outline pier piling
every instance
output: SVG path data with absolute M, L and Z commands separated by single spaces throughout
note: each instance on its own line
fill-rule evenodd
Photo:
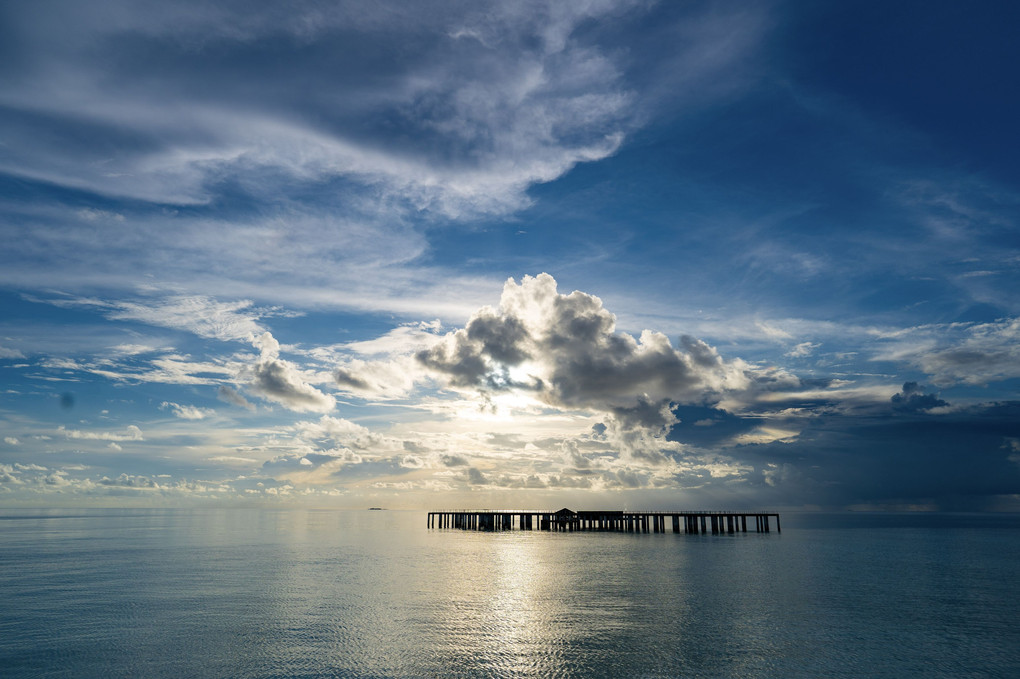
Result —
M 702 535 L 731 535 L 748 532 L 748 518 L 754 518 L 756 533 L 771 533 L 771 518 L 775 518 L 775 532 L 781 533 L 780 517 L 777 512 L 743 511 L 640 511 L 619 510 L 573 511 L 565 508 L 557 511 L 487 510 L 455 510 L 428 512 L 427 525 L 428 529 L 451 529 L 489 531 L 534 530 L 549 531 L 602 531 L 644 533 L 667 533 L 667 518 L 670 518 L 673 534 Z

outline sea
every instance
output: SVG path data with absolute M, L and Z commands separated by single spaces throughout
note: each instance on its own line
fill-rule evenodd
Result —
M 842 513 L 783 513 L 782 532 L 706 535 L 429 529 L 424 511 L 216 509 L 0 510 L 0 678 L 86 678 L 539 677 L 954 677 L 1020 677 L 1020 517 L 1013 515 Z

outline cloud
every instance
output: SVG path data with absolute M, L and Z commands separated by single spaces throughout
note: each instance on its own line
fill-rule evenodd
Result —
M 901 392 L 892 396 L 891 400 L 894 410 L 901 412 L 924 412 L 935 408 L 949 406 L 947 402 L 941 399 L 934 393 L 924 394 L 924 387 L 915 382 L 905 382 Z
M 18 117 L 6 171 L 67 186 L 162 203 L 205 203 L 222 175 L 240 176 L 253 183 L 267 173 L 311 182 L 342 176 L 384 203 L 401 202 L 407 207 L 459 218 L 469 214 L 505 212 L 527 204 L 526 188 L 532 183 L 551 181 L 578 163 L 602 158 L 616 150 L 633 117 L 633 99 L 609 50 L 573 34 L 583 23 L 621 10 L 619 3 L 533 3 L 524 11 L 498 3 L 383 4 L 371 13 L 358 3 L 339 3 L 329 10 L 316 3 L 296 3 L 285 15 L 267 3 L 238 8 L 184 2 L 172 12 L 144 2 L 150 12 L 112 0 L 105 0 L 96 15 L 115 14 L 118 21 L 104 22 L 67 4 L 60 13 L 73 18 L 74 32 L 32 12 L 15 12 L 9 18 L 39 58 L 31 59 L 36 82 L 46 82 L 58 72 L 73 73 L 73 87 L 19 93 L 9 105 L 44 111 L 47 115 Z M 287 52 L 271 74 L 240 57 L 269 43 Z M 117 143 L 122 152 L 103 161 L 102 172 L 88 171 L 91 144 L 74 140 L 76 133 L 101 145 Z M 159 95 L 139 84 L 139 67 L 159 74 Z M 254 77 L 263 84 L 259 89 L 236 86 Z M 160 104 L 168 94 L 178 103 L 171 112 Z M 139 35 L 149 36 L 146 50 L 138 50 Z M 96 219 L 99 210 L 82 214 L 82 220 Z M 194 58 L 204 53 L 200 69 Z
M 360 453 L 369 452 L 376 454 L 398 454 L 407 452 L 404 442 L 384 436 L 354 422 L 324 414 L 318 421 L 299 422 L 289 429 L 297 435 L 298 441 L 319 451 L 338 449 L 351 449 Z
M 389 355 L 412 351 L 421 346 L 429 346 L 435 342 L 443 326 L 439 320 L 427 322 L 404 323 L 381 336 L 374 339 L 345 343 L 342 347 L 345 351 L 370 356 Z
M 3 439 L 6 444 L 13 446 L 19 445 L 20 441 L 16 437 L 8 436 Z
M 371 398 L 409 395 L 413 388 L 435 384 L 447 392 L 422 401 L 420 406 L 462 422 L 526 415 L 537 422 L 554 413 L 600 419 L 589 441 L 600 444 L 600 461 L 575 449 L 567 456 L 574 471 L 627 462 L 649 482 L 661 483 L 666 469 L 691 452 L 687 442 L 717 445 L 723 442 L 759 443 L 795 437 L 798 429 L 730 415 L 723 409 L 697 405 L 725 402 L 730 409 L 750 408 L 771 398 L 803 399 L 792 391 L 803 386 L 798 378 L 776 368 L 759 369 L 740 360 L 724 360 L 711 345 L 685 334 L 675 347 L 664 334 L 646 330 L 636 337 L 616 330 L 616 319 L 595 296 L 578 291 L 561 295 L 552 276 L 545 274 L 506 282 L 499 306 L 479 308 L 462 327 L 439 336 L 429 334 L 425 347 L 414 350 L 411 364 L 405 346 L 396 357 L 366 361 L 347 359 L 334 375 L 342 389 Z M 683 402 L 698 410 L 698 420 L 726 422 L 711 432 L 680 435 L 678 409 Z M 450 455 L 439 460 L 443 466 L 469 466 L 465 456 Z M 392 389 L 381 386 L 378 375 L 399 375 L 399 385 Z M 850 390 L 825 391 L 824 399 L 837 400 Z M 612 477 L 614 485 L 635 477 Z M 526 438 L 516 443 L 517 448 L 530 446 Z M 487 476 L 489 483 L 499 484 L 499 476 Z M 891 390 L 881 391 L 888 400 Z
M 152 358 L 147 368 L 140 368 L 133 364 L 124 364 L 108 358 L 102 358 L 86 361 L 53 358 L 40 361 L 40 366 L 54 370 L 89 372 L 119 382 L 141 382 L 171 384 L 204 385 L 215 385 L 221 380 L 209 375 L 234 376 L 241 366 L 225 363 L 194 361 L 190 356 L 172 353 Z
M 326 412 L 331 411 L 336 405 L 334 397 L 323 393 L 306 382 L 300 371 L 294 364 L 279 357 L 280 345 L 268 331 L 253 340 L 253 345 L 260 349 L 260 354 L 251 370 L 252 374 L 250 385 L 252 391 L 269 400 L 279 403 L 292 410 Z
M 938 386 L 957 383 L 981 384 L 1020 376 L 1020 318 L 1011 318 L 969 327 L 963 340 L 954 346 L 917 356 L 916 361 Z
M 143 434 L 140 428 L 135 425 L 128 425 L 122 433 L 116 432 L 89 432 L 78 430 L 68 430 L 62 425 L 58 427 L 57 432 L 65 436 L 70 439 L 91 440 L 96 440 L 116 442 L 131 441 L 140 441 L 144 440 Z
M 201 337 L 223 340 L 248 341 L 266 330 L 257 322 L 262 315 L 270 315 L 276 310 L 255 308 L 253 302 L 249 300 L 222 302 L 204 295 L 169 295 L 158 299 L 108 300 L 91 297 L 66 296 L 41 298 L 25 296 L 30 301 L 48 304 L 61 308 L 88 308 L 97 310 L 110 319 L 136 321 L 155 326 L 186 331 Z M 117 348 L 119 353 L 130 354 L 151 351 L 151 347 L 135 345 L 122 345 Z M 150 291 L 155 295 L 159 291 Z
M 217 392 L 217 398 L 221 401 L 242 407 L 251 411 L 255 411 L 255 406 L 251 403 L 241 394 L 231 387 L 224 385 L 219 385 Z
M 876 355 L 875 359 L 907 362 L 923 370 L 935 385 L 942 387 L 960 384 L 971 385 L 984 385 L 993 382 L 1020 377 L 1020 318 L 1004 318 L 993 322 L 976 324 L 970 323 L 924 326 L 904 330 L 885 338 L 889 345 Z
M 385 477 L 410 475 L 422 467 L 423 461 L 414 456 L 402 455 L 389 456 L 367 455 L 343 448 L 311 453 L 281 455 L 263 464 L 261 472 L 269 476 L 276 482 L 283 480 L 294 484 L 320 486 L 376 479 L 375 484 Z
M 258 314 L 250 300 L 222 302 L 203 296 L 175 296 L 150 303 L 123 301 L 110 303 L 107 316 L 112 319 L 138 321 L 157 326 L 188 331 L 202 337 L 224 340 L 248 340 L 265 331 L 257 321 Z
M 0 277 L 18 289 L 131 289 L 151 275 L 178 290 L 316 306 L 462 318 L 490 288 L 491 278 L 421 264 L 435 225 L 507 215 L 533 203 L 532 187 L 561 178 L 578 165 L 613 156 L 667 95 L 685 107 L 737 71 L 760 29 L 749 10 L 668 11 L 652 20 L 659 38 L 652 53 L 635 58 L 625 45 L 663 5 L 641 1 L 565 3 L 548 0 L 515 7 L 499 2 L 382 2 L 290 3 L 286 12 L 266 1 L 240 6 L 184 0 L 170 9 L 162 3 L 97 0 L 89 13 L 73 2 L 57 0 L 51 14 L 19 9 L 6 13 L 25 78 L 6 89 L 3 116 L 8 135 L 1 170 L 50 190 L 72 189 L 83 204 L 50 208 L 23 198 L 30 219 L 8 219 L 4 235 L 14 248 L 0 258 Z M 165 305 L 136 300 L 118 312 L 125 318 L 238 342 L 267 330 L 250 308 L 204 309 L 202 295 L 182 295 Z M 48 267 L 29 265 L 37 252 L 47 252 Z M 251 55 L 276 54 L 269 70 Z
M 10 465 L 4 464 L 0 464 L 0 483 L 9 484 L 19 484 L 23 482 L 14 474 L 19 473 Z
M 847 506 L 858 504 L 882 507 L 920 501 L 941 509 L 980 510 L 993 506 L 997 496 L 1013 496 L 1020 480 L 1020 468 L 1009 459 L 1011 450 L 1003 442 L 1020 435 L 1020 403 L 1012 402 L 954 408 L 937 414 L 900 410 L 896 417 L 889 417 L 889 410 L 868 415 L 824 414 L 797 422 L 800 433 L 796 440 L 784 440 L 732 450 L 731 455 L 754 468 L 747 490 L 758 494 L 762 502 L 785 502 L 784 498 L 797 498 L 798 502 L 823 506 Z M 908 392 L 921 396 L 922 389 L 910 387 Z
M 72 484 L 66 477 L 65 473 L 58 471 L 41 478 L 41 480 L 44 485 L 52 487 L 66 487 Z
M 806 357 L 812 355 L 815 349 L 821 346 L 819 343 L 803 342 L 798 344 L 786 354 L 786 356 L 795 358 Z
M 277 431 L 273 446 L 279 452 L 261 466 L 260 473 L 266 477 L 305 486 L 336 486 L 341 483 L 354 482 L 359 483 L 367 479 L 406 475 L 429 468 L 433 455 L 416 452 L 419 446 L 408 446 L 406 441 L 378 433 L 349 420 L 328 415 L 324 415 L 317 420 L 300 422 Z
M 25 358 L 24 354 L 20 351 L 1 346 L 0 347 L 0 359 L 21 359 Z
M 648 466 L 657 467 L 670 464 L 683 452 L 683 445 L 666 437 L 667 427 L 675 421 L 668 409 L 653 418 L 632 420 L 611 415 L 604 418 L 605 430 L 601 437 L 607 446 L 608 451 L 617 456 L 629 464 L 637 462 L 643 467 Z
M 230 464 L 236 464 L 245 466 L 249 466 L 254 464 L 258 461 L 252 458 L 237 456 L 220 455 L 210 457 L 209 460 L 215 462 L 220 462 Z
M 558 293 L 555 280 L 547 273 L 535 277 L 525 276 L 519 285 L 512 278 L 506 282 L 498 310 L 486 307 L 474 314 L 464 328 L 445 335 L 442 342 L 415 355 L 421 364 L 452 387 L 492 390 L 521 389 L 556 407 L 595 409 L 611 413 L 625 423 L 664 426 L 672 421 L 667 405 L 674 401 L 701 402 L 726 390 L 747 388 L 750 384 L 743 362 L 725 362 L 711 346 L 690 336 L 680 337 L 680 348 L 674 348 L 665 334 L 644 330 L 638 339 L 616 331 L 616 319 L 595 296 L 576 291 L 566 295 Z
M 398 459 L 400 466 L 409 469 L 420 469 L 426 466 L 425 460 L 419 456 L 413 455 L 406 455 Z
M 133 488 L 156 489 L 160 488 L 160 484 L 147 476 L 141 475 L 133 475 L 122 473 L 115 480 L 104 476 L 96 482 L 98 485 Z
M 777 441 L 784 442 L 794 441 L 800 432 L 798 429 L 780 429 L 775 427 L 765 426 L 760 426 L 746 433 L 740 434 L 733 439 L 733 443 L 737 445 L 760 445 Z
M 423 371 L 411 355 L 394 357 L 388 360 L 365 361 L 360 359 L 348 359 L 334 371 L 333 376 L 336 383 L 341 390 L 354 394 L 383 398 L 399 398 L 407 395 L 413 388 L 416 381 L 422 377 Z
M 199 408 L 195 406 L 183 405 L 172 402 L 165 401 L 161 403 L 160 408 L 164 410 L 169 410 L 178 418 L 190 420 L 200 420 L 215 414 L 215 410 Z
M 164 348 L 142 344 L 119 344 L 110 348 L 117 356 L 136 356 L 142 354 L 152 353 L 165 350 Z
M 719 408 L 704 406 L 684 406 L 677 405 L 672 408 L 677 421 L 670 429 L 668 438 L 685 444 L 703 449 L 714 448 L 733 440 L 737 437 L 746 435 L 762 422 L 759 417 L 742 417 Z
M 100 222 L 109 221 L 124 222 L 124 216 L 118 213 L 92 208 L 83 208 L 78 210 L 76 214 L 82 219 L 89 222 Z

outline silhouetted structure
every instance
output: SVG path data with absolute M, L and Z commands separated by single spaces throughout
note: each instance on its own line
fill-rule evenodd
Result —
M 755 532 L 770 532 L 771 518 L 775 518 L 775 531 L 781 532 L 779 513 L 772 512 L 702 511 L 574 511 L 564 508 L 556 512 L 517 510 L 465 510 L 428 512 L 428 528 L 475 530 L 518 530 L 647 532 L 665 533 L 668 518 L 674 533 L 699 534 L 731 534 L 748 532 L 748 518 L 752 520 Z

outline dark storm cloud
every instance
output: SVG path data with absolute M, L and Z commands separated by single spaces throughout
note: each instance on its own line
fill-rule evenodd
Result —
M 667 439 L 699 447 L 714 447 L 752 430 L 761 422 L 760 418 L 738 416 L 721 409 L 707 406 L 686 406 L 674 405 L 672 411 L 678 422 L 671 426 Z
M 924 393 L 925 388 L 915 382 L 908 382 L 904 384 L 901 392 L 891 397 L 894 410 L 901 412 L 921 412 L 949 405 L 946 401 L 940 399 L 936 393 Z
M 1020 493 L 1020 471 L 1011 442 L 1020 437 L 1020 401 L 966 408 L 940 415 L 904 412 L 882 416 L 825 415 L 805 421 L 798 437 L 791 441 L 728 450 L 737 459 L 756 467 L 758 495 L 767 502 L 832 506 L 868 505 L 883 506 L 931 505 L 945 509 L 987 509 L 995 506 L 1000 498 Z

